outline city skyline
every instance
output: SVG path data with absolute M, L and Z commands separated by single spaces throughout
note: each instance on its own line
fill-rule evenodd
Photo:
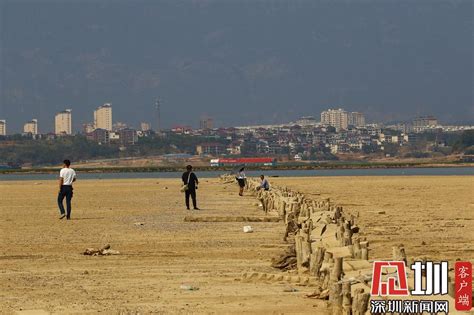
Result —
M 114 120 L 112 116 L 112 103 L 104 103 L 93 110 L 93 119 L 80 124 L 77 129 L 73 126 L 72 109 L 66 109 L 55 113 L 54 120 L 53 129 L 49 130 L 47 126 L 42 134 L 54 133 L 59 135 L 64 133 L 69 134 L 83 133 L 87 134 L 97 129 L 102 129 L 110 131 L 128 128 L 139 130 L 157 130 L 152 127 L 153 123 L 153 113 L 148 117 L 152 120 L 144 121 L 134 124 L 127 121 Z M 405 120 L 395 121 L 371 121 L 367 122 L 366 113 L 352 111 L 341 108 L 330 107 L 323 110 L 319 113 L 313 113 L 307 116 L 296 116 L 298 118 L 271 124 L 242 124 L 239 126 L 266 125 L 274 125 L 297 124 L 307 118 L 314 120 L 314 117 L 320 117 L 320 120 L 315 122 L 325 125 L 330 125 L 336 127 L 336 129 L 346 129 L 349 125 L 357 127 L 361 127 L 367 124 L 377 124 L 381 125 L 390 124 L 417 124 L 416 120 L 423 120 L 431 117 L 438 125 L 438 120 L 435 116 L 426 114 L 415 116 Z M 214 117 L 207 114 L 203 114 L 191 124 L 185 124 L 177 122 L 168 123 L 169 127 L 164 129 L 170 130 L 178 126 L 184 126 L 195 129 L 232 128 L 240 125 L 214 125 Z M 38 119 L 34 118 L 25 122 L 22 126 L 23 133 L 38 134 Z M 58 127 L 58 116 L 67 113 L 68 121 L 62 127 Z M 18 134 L 22 131 L 17 131 L 9 125 L 10 134 Z M 466 124 L 446 124 L 451 126 L 474 125 L 474 123 L 468 123 Z M 8 120 L 1 120 L 5 131 Z M 69 130 L 68 132 L 60 131 L 65 129 Z M 447 125 L 441 121 L 440 124 Z
M 90 112 L 105 101 L 114 104 L 114 116 L 117 121 L 127 120 L 136 127 L 141 121 L 149 121 L 155 126 L 154 112 L 155 100 L 160 99 L 162 128 L 170 128 L 172 123 L 197 126 L 197 118 L 204 113 L 212 115 L 215 126 L 280 123 L 308 115 L 315 115 L 325 109 L 343 107 L 356 112 L 365 112 L 369 121 L 399 121 L 422 115 L 434 115 L 447 123 L 474 121 L 472 42 L 472 1 L 415 2 L 398 4 L 382 1 L 294 1 L 246 3 L 210 1 L 158 2 L 138 1 L 131 3 L 117 1 L 61 3 L 39 0 L 34 2 L 0 1 L 0 15 L 2 19 L 0 66 L 0 118 L 8 121 L 12 131 L 20 132 L 24 122 L 35 116 L 40 126 L 49 125 L 51 115 L 65 108 L 74 107 L 73 130 L 80 130 L 81 125 L 90 121 Z
M 246 123 L 244 122 L 233 125 L 225 124 L 214 116 L 201 113 L 201 115 L 190 121 L 162 121 L 162 125 L 164 125 L 164 129 L 169 129 L 177 125 L 183 125 L 190 126 L 197 129 L 200 128 L 203 118 L 211 118 L 213 127 L 220 127 L 224 128 L 239 125 L 255 125 L 256 123 Z M 119 122 L 124 121 L 135 128 L 140 129 L 140 125 L 144 122 L 148 123 L 152 126 L 156 124 L 154 120 L 155 108 L 150 106 L 149 112 L 143 120 L 135 118 L 130 123 L 130 117 L 124 117 L 118 110 L 116 116 L 122 117 L 112 121 L 106 122 L 109 112 L 105 116 L 101 116 L 101 126 L 107 123 L 107 127 L 102 129 L 112 130 L 109 122 Z M 324 106 L 320 112 L 307 112 L 298 114 L 294 112 L 286 118 L 269 121 L 262 121 L 261 125 L 282 124 L 290 122 L 305 116 L 315 116 L 319 117 L 322 112 L 328 109 L 338 109 L 342 107 L 350 113 L 360 113 L 361 111 L 351 109 L 350 107 L 337 105 Z M 45 127 L 46 132 L 54 132 L 54 122 L 51 122 L 51 118 L 47 118 L 42 120 L 38 119 L 38 115 L 24 114 L 30 119 L 23 120 L 18 124 L 9 123 L 9 130 L 13 133 L 21 133 L 24 127 L 24 124 L 31 121 L 31 117 L 35 117 L 38 125 L 47 126 L 51 126 L 51 128 Z M 429 116 L 437 116 L 430 112 L 420 112 L 413 116 L 408 116 L 401 119 L 392 119 L 376 121 L 372 118 L 371 112 L 363 112 L 365 122 L 366 120 L 372 123 L 395 123 L 408 122 L 418 117 Z M 96 117 L 91 119 L 89 112 L 89 118 L 82 119 L 78 121 L 73 120 L 71 127 L 72 132 L 79 132 L 83 130 L 85 125 L 89 124 L 95 126 Z M 462 119 L 453 122 L 448 120 L 441 119 L 441 123 L 446 123 L 452 125 L 470 125 L 474 124 L 474 119 Z M 110 103 L 106 102 L 102 105 L 96 106 L 90 110 L 94 114 L 101 109 L 108 106 L 112 107 Z M 4 117 L 0 116 L 0 120 L 11 121 L 8 117 Z M 348 116 L 348 120 L 352 118 Z M 18 119 L 13 120 L 18 122 Z
M 112 103 L 105 103 L 96 108 L 93 112 L 94 119 L 92 123 L 90 122 L 83 123 L 81 127 L 76 130 L 72 127 L 72 109 L 66 109 L 55 113 L 54 118 L 53 129 L 48 131 L 48 127 L 44 127 L 44 132 L 39 132 L 39 121 L 35 118 L 23 123 L 22 132 L 6 132 L 6 128 L 8 120 L 0 120 L 2 123 L 2 133 L 0 135 L 27 133 L 34 135 L 51 133 L 58 135 L 66 134 L 67 135 L 83 133 L 87 134 L 97 129 L 101 129 L 111 131 L 130 128 L 143 131 L 154 130 L 150 121 L 141 121 L 136 126 L 126 121 L 114 121 L 112 117 Z M 305 116 L 300 116 L 296 119 L 290 120 L 275 124 L 258 124 L 262 126 L 281 125 L 299 125 L 316 124 L 333 126 L 337 130 L 341 129 L 346 130 L 348 126 L 361 127 L 372 124 L 383 125 L 388 122 L 366 122 L 365 113 L 355 112 L 341 108 L 336 109 L 328 108 L 315 115 Z M 201 129 L 232 128 L 240 126 L 213 126 L 214 117 L 204 114 L 195 122 L 194 126 L 184 124 L 174 123 L 168 128 L 162 129 L 171 130 L 177 127 L 183 126 L 198 130 Z M 413 124 L 413 127 L 429 125 L 434 126 L 438 125 L 438 119 L 432 115 L 420 115 L 404 121 L 394 122 L 400 124 Z M 251 124 L 244 124 L 239 127 L 246 127 L 255 126 Z M 320 117 L 319 121 L 314 117 Z M 307 120 L 311 120 L 310 124 Z

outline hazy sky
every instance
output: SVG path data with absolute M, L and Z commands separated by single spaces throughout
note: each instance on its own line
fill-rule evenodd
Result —
M 405 120 L 421 114 L 434 114 L 443 122 L 474 122 L 473 81 L 473 1 L 426 0 L 396 1 L 392 0 L 334 1 L 183 0 L 155 1 L 82 1 L 78 0 L 46 1 L 0 0 L 0 119 L 7 119 L 9 131 L 20 131 L 24 122 L 38 117 L 41 132 L 52 131 L 54 112 L 72 108 L 74 126 L 77 131 L 83 123 L 92 121 L 94 108 L 106 102 L 113 103 L 114 121 L 125 121 L 137 127 L 140 121 L 152 121 L 154 99 L 159 96 L 162 101 L 162 120 L 165 128 L 179 123 L 197 126 L 201 114 L 213 116 L 217 125 L 223 126 L 290 121 L 302 115 L 319 115 L 321 110 L 332 107 L 365 112 L 370 120 Z

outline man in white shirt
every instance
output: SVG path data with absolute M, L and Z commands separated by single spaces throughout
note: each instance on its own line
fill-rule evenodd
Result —
M 71 163 L 70 160 L 63 160 L 64 165 L 60 172 L 59 185 L 58 203 L 59 209 L 61 214 L 59 219 L 63 219 L 65 217 L 70 221 L 71 211 L 71 200 L 73 196 L 73 190 L 72 183 L 76 181 L 76 174 L 74 170 L 70 166 Z M 67 213 L 64 208 L 63 203 L 64 198 L 66 198 L 66 203 Z

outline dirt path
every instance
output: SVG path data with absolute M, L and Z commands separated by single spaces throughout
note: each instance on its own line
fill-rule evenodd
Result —
M 276 272 L 270 266 L 270 258 L 285 246 L 281 239 L 283 228 L 282 223 L 251 223 L 256 233 L 244 234 L 241 229 L 245 223 L 234 222 L 214 223 L 184 222 L 183 217 L 191 213 L 184 209 L 178 181 L 158 179 L 154 180 L 122 180 L 78 181 L 74 193 L 73 221 L 59 221 L 55 201 L 57 189 L 54 181 L 30 182 L 0 182 L 0 311 L 7 314 L 23 310 L 42 310 L 55 313 L 78 314 L 101 312 L 107 314 L 146 312 L 163 313 L 306 313 L 325 313 L 324 303 L 302 297 L 312 289 L 293 285 L 299 292 L 283 292 L 290 285 L 274 283 L 241 283 L 240 274 L 247 271 Z M 218 180 L 203 180 L 198 193 L 203 212 L 192 214 L 198 216 L 261 215 L 252 197 L 238 197 L 235 187 L 219 185 Z M 88 247 L 99 247 L 109 242 L 113 248 L 120 251 L 122 255 L 103 257 L 92 257 L 80 255 Z M 179 288 L 184 283 L 199 287 L 198 291 L 186 291 Z M 145 225 L 134 225 L 141 221 Z

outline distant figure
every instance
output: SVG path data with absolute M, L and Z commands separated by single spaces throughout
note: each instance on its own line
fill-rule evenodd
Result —
M 185 190 L 185 203 L 188 210 L 190 210 L 189 199 L 191 196 L 193 205 L 194 210 L 200 210 L 197 206 L 196 195 L 196 191 L 198 188 L 198 179 L 196 175 L 192 172 L 192 168 L 191 164 L 186 166 L 187 171 L 183 173 L 182 178 L 183 184 L 188 186 Z
M 74 170 L 70 166 L 71 163 L 70 160 L 63 160 L 64 165 L 60 172 L 59 186 L 58 203 L 59 208 L 60 212 L 60 218 L 58 219 L 63 219 L 65 216 L 69 221 L 71 217 L 71 200 L 73 196 L 73 190 L 72 183 L 76 181 L 76 174 Z M 66 203 L 67 211 L 66 213 L 64 208 L 63 203 L 64 198 L 66 198 Z
M 263 174 L 260 176 L 261 182 L 261 183 L 259 187 L 258 186 L 258 190 L 263 189 L 266 191 L 267 191 L 271 188 L 270 187 L 269 183 L 267 179 L 266 180 Z
M 236 178 L 238 182 L 239 186 L 239 196 L 243 196 L 244 187 L 246 186 L 246 177 L 244 171 L 244 167 L 242 167 L 239 171 Z

